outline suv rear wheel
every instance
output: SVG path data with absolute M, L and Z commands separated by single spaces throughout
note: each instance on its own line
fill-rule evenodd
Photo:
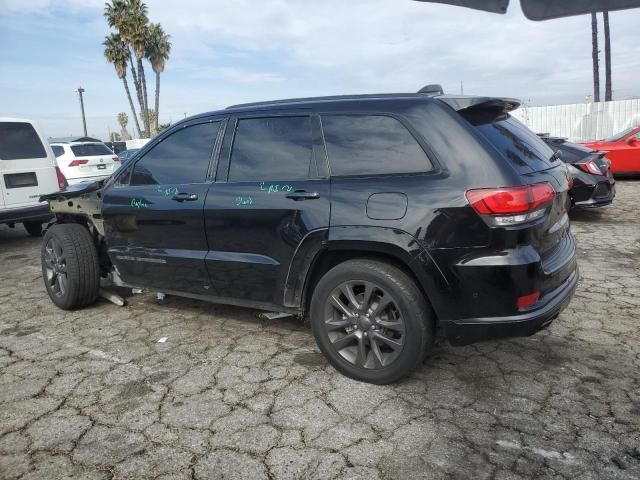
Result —
M 424 358 L 433 340 L 434 330 L 433 316 L 424 296 L 413 280 L 399 268 L 383 262 L 371 260 L 350 260 L 336 266 L 321 278 L 313 293 L 310 311 L 311 326 L 318 346 L 333 366 L 343 374 L 357 380 L 379 384 L 391 383 L 410 374 Z
M 69 310 L 84 307 L 93 303 L 98 295 L 100 277 L 97 251 L 90 233 L 84 226 L 77 224 L 56 224 L 47 230 L 44 236 L 41 254 L 42 271 L 47 291 L 51 299 L 58 307 Z

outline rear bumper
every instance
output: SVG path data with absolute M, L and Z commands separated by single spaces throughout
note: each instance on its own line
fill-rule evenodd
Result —
M 30 207 L 5 210 L 0 210 L 0 224 L 15 223 L 30 221 L 36 221 L 40 220 L 45 221 L 53 218 L 53 215 L 49 208 L 49 204 L 47 204 Z
M 67 178 L 67 181 L 68 185 L 75 185 L 86 182 L 93 182 L 110 177 L 112 172 L 107 173 L 109 174 L 88 177 L 72 178 Z
M 616 193 L 615 182 L 602 181 L 594 185 L 587 185 L 576 187 L 572 191 L 575 207 L 584 208 L 594 208 L 608 205 L 612 203 Z
M 549 325 L 569 303 L 577 286 L 579 274 L 577 266 L 564 282 L 551 291 L 546 293 L 542 299 L 536 304 L 535 309 L 516 315 L 503 317 L 471 318 L 439 322 L 446 336 L 450 343 L 457 346 L 466 345 L 480 341 L 513 337 L 529 336 L 534 334 Z

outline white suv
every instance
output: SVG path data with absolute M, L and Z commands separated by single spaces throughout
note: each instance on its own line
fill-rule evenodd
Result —
M 53 217 L 47 202 L 39 202 L 39 196 L 56 192 L 65 187 L 65 179 L 57 167 L 54 155 L 45 137 L 37 126 L 32 121 L 24 119 L 0 118 L 0 224 L 7 224 L 12 227 L 17 223 L 23 223 L 29 234 L 39 237 L 42 233 L 42 223 Z
M 120 159 L 103 143 L 99 140 L 88 137 L 80 137 L 82 138 L 54 139 L 50 140 L 51 147 L 56 157 L 57 163 L 70 185 L 82 182 L 99 180 L 110 176 L 120 165 Z

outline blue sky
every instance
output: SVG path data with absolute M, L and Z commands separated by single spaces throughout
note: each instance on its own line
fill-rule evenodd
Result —
M 466 93 L 514 96 L 534 105 L 580 102 L 592 91 L 590 18 L 583 16 L 538 23 L 526 20 L 514 0 L 507 15 L 499 15 L 442 5 L 399 0 L 335 0 L 313 1 L 285 0 L 181 0 L 147 0 L 151 21 L 160 22 L 172 37 L 173 50 L 161 83 L 160 122 L 176 121 L 184 116 L 219 108 L 238 102 L 298 96 L 401 91 L 415 91 L 427 83 L 441 83 L 448 92 L 459 92 L 461 79 Z M 0 0 L 0 116 L 19 116 L 37 119 L 49 137 L 82 133 L 76 88 L 80 85 L 87 91 L 85 98 L 89 133 L 104 138 L 113 130 L 120 130 L 115 117 L 119 111 L 130 113 L 124 90 L 111 65 L 104 60 L 102 42 L 109 30 L 102 16 L 103 0 Z M 611 13 L 614 98 L 623 99 L 640 96 L 640 59 L 638 52 L 640 9 Z M 152 103 L 155 82 L 153 72 L 147 64 L 148 93 Z

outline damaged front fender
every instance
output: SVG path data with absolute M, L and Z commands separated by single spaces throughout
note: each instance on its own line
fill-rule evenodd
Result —
M 57 219 L 72 216 L 79 216 L 95 227 L 98 233 L 103 236 L 105 235 L 104 224 L 102 214 L 102 204 L 103 190 L 105 186 L 106 180 L 102 180 L 94 182 L 87 182 L 67 187 L 65 190 L 40 196 L 40 201 L 48 201 L 51 211 L 55 214 Z

